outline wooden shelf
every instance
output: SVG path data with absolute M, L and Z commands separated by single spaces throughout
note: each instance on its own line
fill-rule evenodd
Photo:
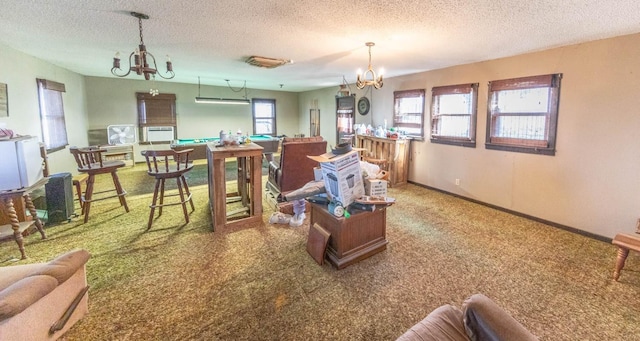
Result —
M 107 150 L 107 153 L 103 153 L 103 157 L 107 160 L 118 160 L 131 161 L 133 167 L 135 164 L 135 157 L 134 148 L 133 144 L 124 144 L 122 145 L 102 145 L 99 147 Z

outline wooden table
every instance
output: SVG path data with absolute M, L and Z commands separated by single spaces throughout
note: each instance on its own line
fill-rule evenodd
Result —
M 12 235 L 16 242 L 21 253 L 21 259 L 27 258 L 24 248 L 23 241 L 23 234 L 28 234 L 30 229 L 34 224 L 41 235 L 43 240 L 47 238 L 43 228 L 43 223 L 37 216 L 36 210 L 30 196 L 31 192 L 43 186 L 48 182 L 48 178 L 43 178 L 31 186 L 13 190 L 0 191 L 0 200 L 2 200 L 4 205 L 4 212 L 1 212 L 9 219 L 10 224 L 0 226 L 0 241 L 10 240 Z M 23 198 L 27 210 L 31 213 L 32 220 L 22 219 L 20 220 L 13 202 L 19 202 Z
M 310 225 L 317 223 L 331 234 L 327 248 L 326 256 L 330 262 L 339 269 L 341 269 L 367 258 L 377 253 L 385 250 L 388 242 L 386 239 L 386 207 L 378 208 L 373 212 L 367 212 L 363 211 L 352 214 L 349 218 L 337 217 L 328 211 L 327 205 L 322 205 L 311 203 L 311 221 Z
M 254 143 L 219 147 L 212 143 L 207 143 L 207 150 L 209 194 L 209 200 L 214 232 L 217 228 L 243 225 L 262 221 L 262 157 L 263 147 Z M 226 193 L 225 162 L 226 158 L 236 158 L 238 166 L 238 193 Z M 234 196 L 238 196 L 244 208 L 239 212 L 227 212 L 227 199 Z M 237 217 L 237 213 L 243 214 Z

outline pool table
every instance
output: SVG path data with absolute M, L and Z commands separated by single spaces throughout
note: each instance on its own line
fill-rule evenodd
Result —
M 212 138 L 186 139 L 173 140 L 170 145 L 172 149 L 177 151 L 191 148 L 194 150 L 191 154 L 191 159 L 207 159 L 207 143 L 219 144 L 219 137 L 214 137 Z M 277 152 L 279 145 L 280 139 L 269 135 L 251 135 L 249 137 L 252 142 L 257 144 L 264 148 L 263 153 L 264 157 L 269 161 L 272 161 L 273 157 L 273 153 Z

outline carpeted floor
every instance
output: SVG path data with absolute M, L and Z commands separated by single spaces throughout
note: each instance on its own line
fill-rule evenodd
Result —
M 47 227 L 48 240 L 41 240 L 36 233 L 25 238 L 25 246 L 30 259 L 12 262 L 19 254 L 15 242 L 0 243 L 0 265 L 5 266 L 46 261 L 72 248 L 86 248 L 93 254 L 87 266 L 90 289 L 89 314 L 64 336 L 69 340 L 393 340 L 438 306 L 448 303 L 459 306 L 468 295 L 480 292 L 490 297 L 542 340 L 629 340 L 640 336 L 640 257 L 632 252 L 618 283 L 611 280 L 617 249 L 612 245 L 440 193 L 412 185 L 390 189 L 388 194 L 398 202 L 387 211 L 387 250 L 342 270 L 317 265 L 305 250 L 309 222 L 298 228 L 267 223 L 272 212 L 265 202 L 264 223 L 247 228 L 212 231 L 207 196 L 206 165 L 198 165 L 189 178 L 196 206 L 191 223 L 184 225 L 179 206 L 169 207 L 149 231 L 145 231 L 153 182 L 140 165 L 119 172 L 128 196 L 131 212 L 126 214 L 114 199 L 95 203 L 89 222 L 84 225 L 80 216 L 71 222 Z M 98 185 L 109 183 L 107 177 L 99 180 Z

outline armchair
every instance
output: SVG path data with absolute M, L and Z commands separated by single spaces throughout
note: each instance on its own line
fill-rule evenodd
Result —
M 310 159 L 306 155 L 320 155 L 326 153 L 327 147 L 327 142 L 320 136 L 311 137 L 291 138 L 287 137 L 282 140 L 280 159 L 277 161 L 271 161 L 269 165 L 269 175 L 266 187 L 276 197 L 278 202 L 282 202 L 282 196 L 288 192 L 301 188 L 307 183 L 314 180 L 313 168 L 319 166 L 318 162 Z

